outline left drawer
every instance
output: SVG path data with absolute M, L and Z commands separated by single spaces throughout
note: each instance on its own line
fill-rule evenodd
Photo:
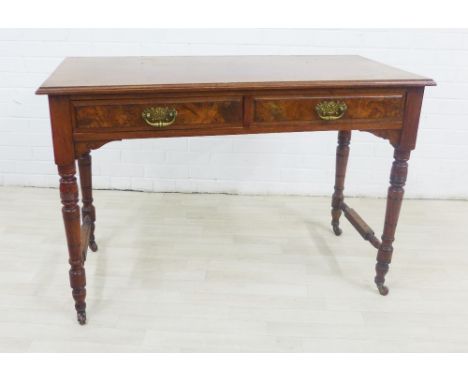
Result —
M 210 98 L 198 97 L 194 98 L 160 99 L 161 98 L 130 99 L 86 100 L 73 100 L 74 118 L 74 124 L 77 132 L 93 132 L 167 130 L 202 129 L 228 127 L 238 127 L 242 125 L 242 97 Z

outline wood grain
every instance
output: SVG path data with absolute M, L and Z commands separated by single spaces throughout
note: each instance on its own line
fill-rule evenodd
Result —
M 78 189 L 76 177 L 76 167 L 74 162 L 70 165 L 62 165 L 58 166 L 60 178 L 60 195 L 63 206 L 62 211 L 65 228 L 68 247 L 70 269 L 69 271 L 70 285 L 72 289 L 72 295 L 75 301 L 78 322 L 82 325 L 86 323 L 86 278 L 84 265 L 84 261 L 81 250 L 81 235 L 80 212 L 78 204 Z
M 433 80 L 357 56 L 205 56 L 203 57 L 78 57 L 65 59 L 53 74 L 38 89 L 37 94 L 94 94 L 185 90 L 189 88 L 200 90 L 252 89 L 318 88 L 351 86 L 355 87 L 392 86 L 426 86 L 434 84 Z
M 393 243 L 404 194 L 404 186 L 406 181 L 408 169 L 408 162 L 410 155 L 410 151 L 395 149 L 394 154 L 394 160 L 391 171 L 390 180 L 390 186 L 388 190 L 387 202 L 384 226 L 381 245 L 378 251 L 377 258 L 375 282 L 381 295 L 387 295 L 389 291 L 387 286 L 384 285 L 385 279 L 385 275 L 387 274 L 392 257 L 393 251 Z
M 73 103 L 76 123 L 76 131 L 97 130 L 101 131 L 110 130 L 114 131 L 149 130 L 155 130 L 155 128 L 147 124 L 142 117 L 142 113 L 145 108 L 154 106 L 171 107 L 177 110 L 177 117 L 173 124 L 165 128 L 159 127 L 157 130 L 210 126 L 237 125 L 242 124 L 242 101 L 241 97 L 226 99 L 183 99 L 174 99 L 116 100 L 111 99 L 94 103 L 77 101 Z
M 254 123 L 310 121 L 308 122 L 322 122 L 315 109 L 316 104 L 324 100 L 339 100 L 345 102 L 347 106 L 347 110 L 340 121 L 351 120 L 368 119 L 381 120 L 391 120 L 402 121 L 403 112 L 404 94 L 398 93 L 389 95 L 361 96 L 349 92 L 331 97 L 315 96 L 305 96 L 301 95 L 278 98 L 274 97 L 254 98 Z

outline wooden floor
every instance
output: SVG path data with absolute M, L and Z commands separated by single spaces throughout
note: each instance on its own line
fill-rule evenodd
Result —
M 77 324 L 69 285 L 66 247 L 57 189 L 0 188 L 0 351 L 17 352 L 79 351 L 114 352 L 127 351 L 184 352 L 345 352 L 468 351 L 468 201 L 405 201 L 395 244 L 395 255 L 388 279 L 391 294 L 381 297 L 373 286 L 375 250 L 358 235 L 347 221 L 343 221 L 344 235 L 335 238 L 330 228 L 329 198 L 286 196 L 241 196 L 193 194 L 165 194 L 110 191 L 96 191 L 98 253 L 88 253 L 88 324 L 82 328 Z M 348 199 L 348 203 L 360 213 L 377 232 L 381 230 L 384 208 L 384 199 Z

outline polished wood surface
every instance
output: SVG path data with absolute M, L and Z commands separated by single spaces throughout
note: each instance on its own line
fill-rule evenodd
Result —
M 137 99 L 129 100 L 111 99 L 97 102 L 77 101 L 73 103 L 76 117 L 76 131 L 96 130 L 101 131 L 108 130 L 112 131 L 143 130 L 155 130 L 155 128 L 147 124 L 142 118 L 142 112 L 148 107 L 158 106 L 171 107 L 178 112 L 174 123 L 167 127 L 168 129 L 232 126 L 238 126 L 242 124 L 242 97 L 228 98 L 208 99 L 200 97 L 195 99 Z
M 340 121 L 354 122 L 361 119 L 367 120 L 372 119 L 377 123 L 380 121 L 397 121 L 401 123 L 403 114 L 402 106 L 403 106 L 405 93 L 403 91 L 386 94 L 382 92 L 374 94 L 357 94 L 351 91 L 345 92 L 335 93 L 331 95 L 317 94 L 306 95 L 303 93 L 297 95 L 254 97 L 254 116 L 253 120 L 255 123 L 284 122 L 297 122 L 301 121 L 316 122 L 322 122 L 314 108 L 321 100 L 339 100 L 345 102 L 348 108 Z
M 107 95 L 104 99 L 94 100 L 73 98 L 71 101 L 75 126 L 74 135 L 77 141 L 101 140 L 108 141 L 116 139 L 153 137 L 242 134 L 249 134 L 275 132 L 364 129 L 382 129 L 386 130 L 401 129 L 403 125 L 403 113 L 406 93 L 403 89 L 389 90 L 377 88 L 372 91 L 363 90 L 359 91 L 342 90 L 324 91 L 292 91 L 285 93 L 280 91 L 258 92 L 251 96 L 229 95 L 224 93 L 218 94 L 215 98 L 198 95 L 191 97 L 158 97 L 154 95 L 140 96 L 135 95 L 131 98 L 123 98 L 113 95 Z M 178 112 L 174 122 L 169 126 L 156 128 L 147 124 L 142 117 L 142 112 L 148 107 L 172 107 Z M 347 109 L 342 118 L 334 121 L 325 121 L 320 118 L 315 108 L 323 100 L 338 100 L 346 103 Z
M 185 90 L 189 86 L 198 90 L 294 88 L 301 87 L 377 86 L 381 85 L 400 86 L 425 86 L 434 84 L 432 80 L 358 56 L 327 56 L 213 56 L 191 57 L 103 57 L 67 58 L 38 90 L 38 94 L 77 94 L 96 93 L 157 91 L 181 89 Z
M 69 165 L 59 165 L 58 170 L 60 177 L 60 195 L 63 206 L 62 211 L 65 228 L 68 247 L 70 269 L 69 271 L 70 285 L 72 289 L 72 295 L 75 301 L 75 306 L 77 313 L 77 318 L 80 324 L 86 323 L 86 277 L 84 265 L 84 259 L 82 255 L 81 240 L 80 209 L 78 203 L 78 189 L 76 175 L 76 167 L 74 162 Z
M 124 96 L 116 94 L 109 94 L 96 96 L 70 96 L 72 119 L 74 124 L 73 135 L 76 142 L 83 142 L 77 150 L 77 156 L 93 148 L 90 144 L 97 142 L 105 143 L 115 140 L 138 138 L 248 134 L 311 131 L 342 130 L 358 129 L 371 132 L 388 140 L 394 145 L 398 143 L 403 125 L 403 117 L 406 100 L 407 88 L 387 88 L 357 89 L 340 89 L 288 90 L 212 92 L 208 95 L 190 90 L 182 95 L 172 94 L 142 94 L 134 93 Z M 151 127 L 142 119 L 142 111 L 151 106 L 172 107 L 178 112 L 173 124 L 165 127 Z M 348 108 L 341 119 L 330 121 L 321 120 L 315 108 L 320 102 L 333 100 L 345 102 Z M 62 98 L 65 96 L 50 96 L 54 98 Z
M 235 57 L 81 58 L 67 59 L 36 93 L 49 95 L 54 154 L 60 177 L 60 188 L 69 253 L 71 287 L 79 322 L 86 323 L 86 282 L 84 263 L 88 246 L 94 251 L 98 248 L 94 239 L 95 212 L 92 195 L 91 166 L 90 152 L 111 141 L 135 138 L 157 138 L 166 137 L 338 130 L 335 189 L 332 200 L 332 224 L 335 234 L 340 235 L 339 220 L 342 212 L 362 237 L 378 249 L 375 282 L 381 295 L 386 295 L 388 291 L 385 281 L 393 251 L 393 243 L 403 196 L 410 152 L 415 148 L 421 107 L 425 86 L 434 85 L 432 80 L 412 74 L 356 56 L 243 56 Z M 344 202 L 344 183 L 352 129 L 365 131 L 389 141 L 395 151 L 388 193 L 382 241 L 378 239 L 362 217 Z M 79 166 L 83 206 L 81 224 L 76 176 L 76 160 Z M 148 123 L 146 109 L 158 109 L 156 122 Z
M 393 252 L 393 242 L 402 202 L 404 193 L 404 188 L 407 176 L 408 168 L 408 162 L 410 155 L 410 150 L 403 150 L 396 148 L 394 154 L 394 160 L 391 171 L 390 180 L 390 186 L 388 190 L 387 203 L 384 226 L 382 237 L 382 243 L 378 249 L 375 282 L 381 294 L 388 295 L 388 287 L 384 285 L 385 280 L 385 276 L 388 271 Z

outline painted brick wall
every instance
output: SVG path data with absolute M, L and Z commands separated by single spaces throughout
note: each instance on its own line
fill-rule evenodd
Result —
M 34 91 L 65 56 L 122 55 L 216 55 L 239 54 L 358 54 L 434 78 L 439 86 L 427 89 L 423 109 L 418 146 L 411 159 L 407 195 L 413 197 L 468 198 L 468 30 L 354 30 L 0 30 L 0 185 L 14 185 L 56 187 L 58 180 L 53 162 L 46 96 L 34 96 Z M 97 188 L 129 189 L 151 191 L 254 193 L 329 195 L 332 191 L 336 132 L 309 133 L 142 140 L 110 143 L 94 153 L 94 182 Z M 385 196 L 393 150 L 387 142 L 365 133 L 354 133 L 348 174 L 347 195 Z

